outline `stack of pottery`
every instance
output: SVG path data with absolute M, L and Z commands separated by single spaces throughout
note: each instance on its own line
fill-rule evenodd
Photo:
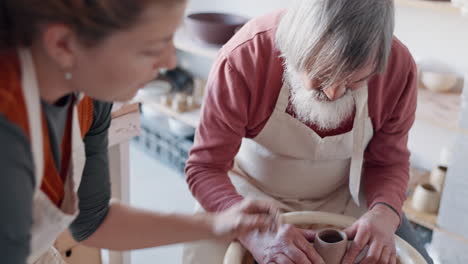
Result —
M 160 97 L 160 104 L 172 109 L 177 112 L 181 113 L 193 110 L 199 107 L 199 105 L 196 100 L 194 96 L 190 96 L 186 94 L 182 93 L 178 93 L 174 95 L 168 94 L 161 96 Z
M 438 166 L 431 171 L 430 178 L 429 182 L 418 185 L 415 190 L 413 196 L 412 202 L 412 206 L 416 211 L 426 213 L 433 214 L 437 214 L 439 207 L 442 192 L 446 176 L 447 170 L 447 166 Z

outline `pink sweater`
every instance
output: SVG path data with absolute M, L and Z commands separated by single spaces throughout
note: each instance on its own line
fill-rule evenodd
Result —
M 212 68 L 208 83 L 208 88 L 200 123 L 186 168 L 187 181 L 194 196 L 207 211 L 219 211 L 227 208 L 243 199 L 236 191 L 226 174 L 233 166 L 234 159 L 239 149 L 242 137 L 253 138 L 260 133 L 272 113 L 282 86 L 283 66 L 274 42 L 275 31 L 283 12 L 279 11 L 252 20 L 239 31 L 222 49 Z M 407 48 L 398 40 L 394 39 L 386 73 L 372 77 L 368 83 L 369 97 L 368 101 L 369 113 L 373 124 L 374 134 L 364 154 L 363 181 L 369 208 L 380 202 L 390 205 L 401 214 L 402 205 L 406 197 L 406 190 L 409 177 L 409 160 L 410 154 L 407 148 L 408 132 L 414 122 L 416 106 L 417 88 L 417 73 L 415 63 Z M 306 124 L 322 137 L 345 133 L 352 129 L 352 119 L 344 123 L 342 127 L 332 131 L 318 131 L 312 124 Z M 287 113 L 295 117 L 294 111 L 288 108 Z

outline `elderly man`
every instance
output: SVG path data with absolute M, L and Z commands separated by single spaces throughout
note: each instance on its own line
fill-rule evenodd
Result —
M 414 246 L 431 262 L 423 248 L 416 242 L 402 211 L 409 173 L 408 133 L 414 121 L 416 108 L 417 78 L 416 66 L 407 48 L 393 36 L 394 24 L 394 5 L 392 0 L 297 0 L 287 9 L 254 19 L 246 25 L 222 49 L 211 71 L 201 121 L 186 169 L 187 181 L 193 194 L 205 211 L 222 211 L 247 197 L 274 201 L 283 211 L 322 211 L 358 217 L 358 221 L 345 231 L 354 240 L 342 263 L 352 263 L 361 251 L 368 248 L 364 263 L 396 263 L 394 234 L 400 226 L 399 234 Z M 263 233 L 253 232 L 238 239 L 251 251 L 258 263 L 317 264 L 323 262 L 308 241 L 312 236 L 309 232 L 285 225 L 276 233 Z M 207 241 L 185 246 L 184 263 L 220 264 L 228 245 Z

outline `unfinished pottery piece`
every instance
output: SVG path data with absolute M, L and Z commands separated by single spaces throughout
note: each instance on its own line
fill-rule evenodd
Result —
M 440 194 L 434 186 L 429 183 L 424 183 L 426 184 L 421 184 L 417 186 L 414 192 L 412 202 L 412 206 L 416 211 L 433 214 L 437 212 L 439 208 L 440 198 Z
M 321 212 L 296 212 L 286 213 L 282 215 L 282 222 L 288 224 L 292 224 L 300 228 L 318 230 L 326 228 L 330 228 L 343 229 L 352 225 L 357 220 L 354 218 L 336 214 Z M 427 264 L 423 257 L 412 247 L 406 242 L 397 236 L 395 236 L 395 243 L 397 254 L 397 264 Z M 229 246 L 224 259 L 223 264 L 254 264 L 255 261 L 250 253 L 238 242 L 234 242 Z
M 443 166 L 438 166 L 431 171 L 430 178 L 430 183 L 434 186 L 436 190 L 440 193 L 442 192 L 446 176 L 447 171 L 447 167 Z
M 432 91 L 437 92 L 447 92 L 454 88 L 458 80 L 458 78 L 456 75 L 448 73 L 443 73 L 427 71 L 423 71 L 422 73 L 421 71 L 421 81 L 425 88 Z
M 314 243 L 314 247 L 319 255 L 320 255 L 326 264 L 340 264 L 346 252 L 348 243 L 346 234 L 344 232 L 337 229 L 333 229 L 332 228 L 320 230 L 317 234 Z

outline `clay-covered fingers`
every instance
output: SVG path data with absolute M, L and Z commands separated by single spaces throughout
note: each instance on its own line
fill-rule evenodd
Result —
M 276 232 L 281 222 L 280 217 L 280 210 L 274 205 L 270 202 L 266 201 L 254 200 L 249 200 L 245 199 L 247 200 L 242 201 L 240 205 L 240 209 L 242 213 L 249 214 L 254 214 L 265 215 L 271 223 L 268 227 L 261 230 L 263 231 L 268 231 Z
M 287 248 L 283 251 L 283 254 L 287 256 L 292 262 L 292 263 L 299 264 L 316 264 L 312 262 L 311 262 L 306 254 L 296 246 L 292 246 Z
M 354 226 L 353 226 L 349 229 L 345 230 L 348 236 L 348 238 L 353 238 L 354 235 L 354 239 L 351 243 L 351 245 L 344 257 L 342 263 L 345 264 L 353 264 L 355 260 L 360 253 L 366 246 L 368 243 L 370 239 L 370 232 L 367 231 L 363 229 L 358 230 L 358 226 L 356 225 Z
M 236 233 L 239 235 L 250 232 L 250 231 L 257 230 L 260 232 L 265 232 L 269 231 L 272 227 L 273 226 L 277 226 L 277 224 L 275 218 L 273 218 L 267 215 L 244 215 L 238 218 L 239 220 L 236 227 Z
M 397 256 L 396 251 L 393 251 L 391 255 L 390 263 L 393 264 L 397 264 Z
M 386 264 L 390 264 L 392 252 L 392 249 L 388 247 L 384 246 L 382 250 L 381 256 L 380 258 L 380 262 L 378 263 Z
M 289 258 L 289 257 L 283 254 L 279 254 L 274 257 L 274 261 L 268 263 L 283 264 L 298 264 L 294 262 Z
M 361 263 L 364 264 L 375 264 L 379 263 L 383 264 L 387 264 L 387 262 L 381 262 L 381 258 L 382 254 L 384 248 L 382 244 L 377 242 L 374 242 L 370 244 L 370 245 L 368 253 L 364 259 Z
M 299 230 L 303 235 L 308 242 L 313 242 L 315 239 L 316 231 L 312 230 L 304 229 L 299 229 Z
M 301 250 L 307 257 L 311 264 L 323 264 L 325 263 L 321 257 L 317 252 L 310 242 L 305 239 L 299 239 L 294 242 L 297 248 Z

